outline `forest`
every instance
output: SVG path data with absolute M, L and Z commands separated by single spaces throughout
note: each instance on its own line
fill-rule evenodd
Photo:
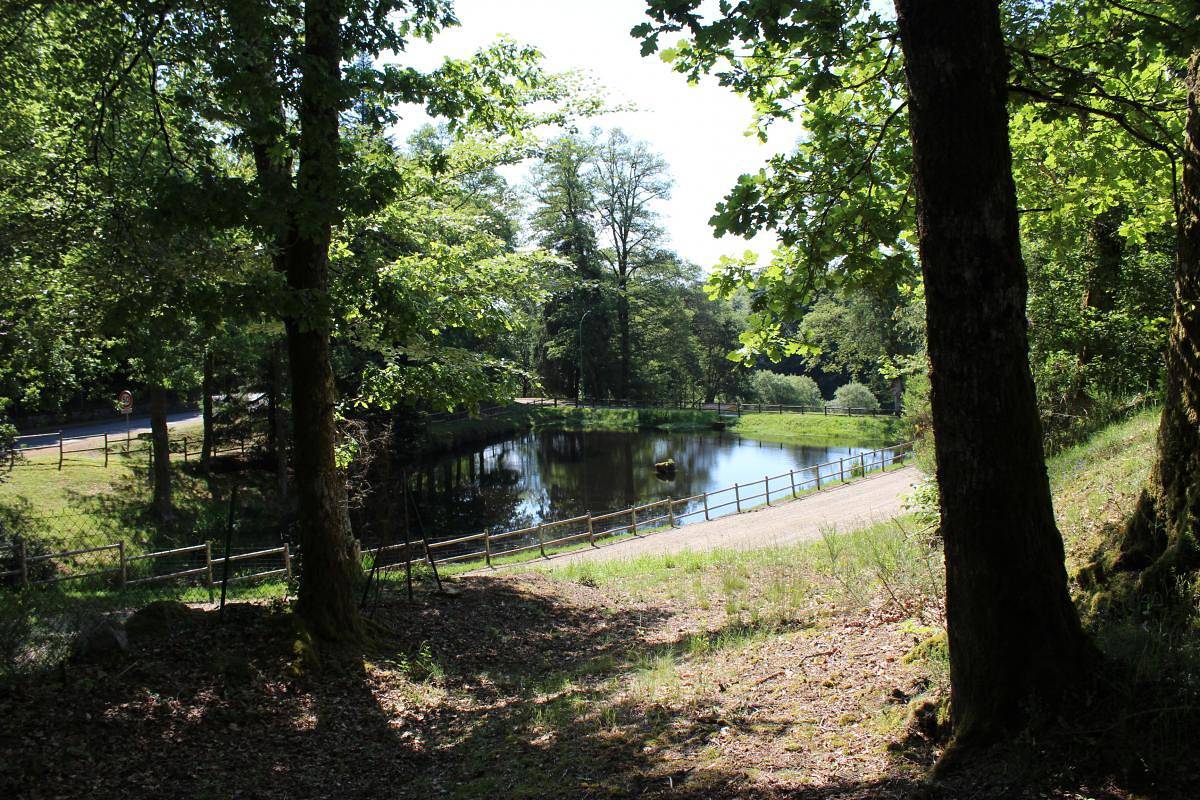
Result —
M 1200 765 L 1188 736 L 1200 717 L 1200 68 L 1200 8 L 1187 0 L 621 0 L 612 25 L 634 71 L 661 67 L 679 89 L 735 96 L 747 110 L 737 129 L 762 148 L 707 210 L 706 228 L 727 254 L 703 263 L 677 224 L 701 173 L 742 156 L 712 151 L 709 164 L 686 160 L 602 83 L 515 36 L 550 6 L 509 2 L 516 30 L 478 30 L 485 47 L 423 61 L 420 52 L 473 27 L 470 0 L 0 0 L 0 717 L 0 792 L 9 797 L 248 796 L 844 798 L 1197 797 Z M 603 4 L 571 0 L 568 47 L 606 29 Z

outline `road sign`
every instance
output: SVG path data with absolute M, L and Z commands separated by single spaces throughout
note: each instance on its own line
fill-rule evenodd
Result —
M 121 390 L 117 396 L 117 402 L 121 413 L 129 415 L 132 411 L 133 403 L 133 396 L 131 392 L 127 390 Z

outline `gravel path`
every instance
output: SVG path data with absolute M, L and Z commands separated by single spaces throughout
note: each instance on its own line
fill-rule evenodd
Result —
M 780 545 L 818 538 L 823 529 L 851 530 L 873 522 L 890 519 L 902 513 L 901 502 L 921 476 L 916 467 L 906 467 L 898 470 L 872 474 L 859 480 L 782 504 L 724 517 L 715 520 L 684 525 L 674 530 L 623 540 L 599 547 L 554 555 L 549 560 L 558 563 L 573 561 L 619 559 L 644 555 L 689 550 L 697 551 L 724 548 L 748 549 Z M 512 566 L 528 568 L 530 563 Z

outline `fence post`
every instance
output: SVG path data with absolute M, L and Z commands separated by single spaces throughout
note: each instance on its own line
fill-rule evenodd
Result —
M 765 495 L 766 504 L 769 508 L 770 505 L 770 494 L 769 479 L 769 475 L 764 476 Z
M 797 493 L 795 481 L 795 474 L 794 470 L 789 470 L 789 476 L 793 498 L 797 497 Z
M 540 555 L 544 558 L 546 557 L 544 546 L 544 540 L 542 526 L 543 523 L 539 522 L 536 527 L 536 534 L 538 539 Z
M 845 480 L 844 469 L 844 458 L 839 458 L 839 477 L 842 482 L 846 481 Z
M 676 524 L 675 516 L 671 496 L 668 496 L 667 501 L 667 506 L 669 525 L 673 529 Z
M 211 539 L 205 543 L 205 558 L 206 580 L 207 587 L 209 591 L 209 602 L 213 602 L 213 585 L 212 546 Z
M 19 546 L 18 550 L 20 574 L 21 582 L 23 587 L 28 588 L 30 584 L 28 575 L 27 554 L 27 548 L 23 536 L 19 542 Z
M 104 447 L 104 467 L 107 468 L 109 461 L 109 448 L 108 435 L 105 431 L 103 435 Z
M 182 437 L 183 447 L 183 461 L 186 463 L 188 460 L 188 440 L 186 436 Z
M 637 506 L 630 507 L 631 518 L 631 522 L 630 531 L 633 535 L 637 536 Z
M 283 546 L 283 560 L 287 579 L 291 580 L 293 576 L 292 567 L 292 562 L 289 543 L 285 542 Z M 378 553 L 375 557 L 378 558 Z
M 587 520 L 588 540 L 590 545 L 594 547 L 595 545 L 592 514 L 589 510 L 587 513 Z
M 61 471 L 63 464 L 64 453 L 63 444 L 63 436 L 60 431 L 58 445 L 59 453 L 58 470 Z
M 866 474 L 865 459 L 865 454 L 861 452 L 859 457 L 860 461 L 860 468 L 863 478 Z
M 124 541 L 118 539 L 119 569 L 119 585 L 121 590 L 126 589 L 127 577 L 127 566 Z
M 818 464 L 815 469 L 816 477 L 815 481 L 816 485 L 816 490 L 819 492 L 821 489 L 821 476 L 820 465 Z
M 708 498 L 708 494 L 706 490 L 702 495 L 703 500 L 703 504 L 705 519 L 706 521 L 710 520 L 710 516 Z
M 490 537 L 490 530 L 485 529 L 484 534 L 485 562 L 488 568 L 492 567 L 491 561 L 492 557 Z
M 246 455 L 245 454 L 245 439 L 244 437 L 240 439 L 240 451 L 242 456 Z
M 739 484 L 735 482 L 734 486 L 735 496 L 735 505 L 737 513 L 741 513 L 740 495 Z

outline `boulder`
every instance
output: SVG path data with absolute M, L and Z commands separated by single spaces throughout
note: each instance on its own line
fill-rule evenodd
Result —
M 72 643 L 72 657 L 78 661 L 101 661 L 120 656 L 128 652 L 129 646 L 127 632 L 118 621 L 105 617 L 95 617 L 86 621 Z
M 134 638 L 155 638 L 163 636 L 186 624 L 198 614 L 202 613 L 181 602 L 169 600 L 162 600 L 152 602 L 129 617 L 125 624 L 128 634 Z
M 654 466 L 658 476 L 663 477 L 669 477 L 674 475 L 676 471 L 676 465 L 674 460 L 669 458 L 663 461 L 656 462 Z

